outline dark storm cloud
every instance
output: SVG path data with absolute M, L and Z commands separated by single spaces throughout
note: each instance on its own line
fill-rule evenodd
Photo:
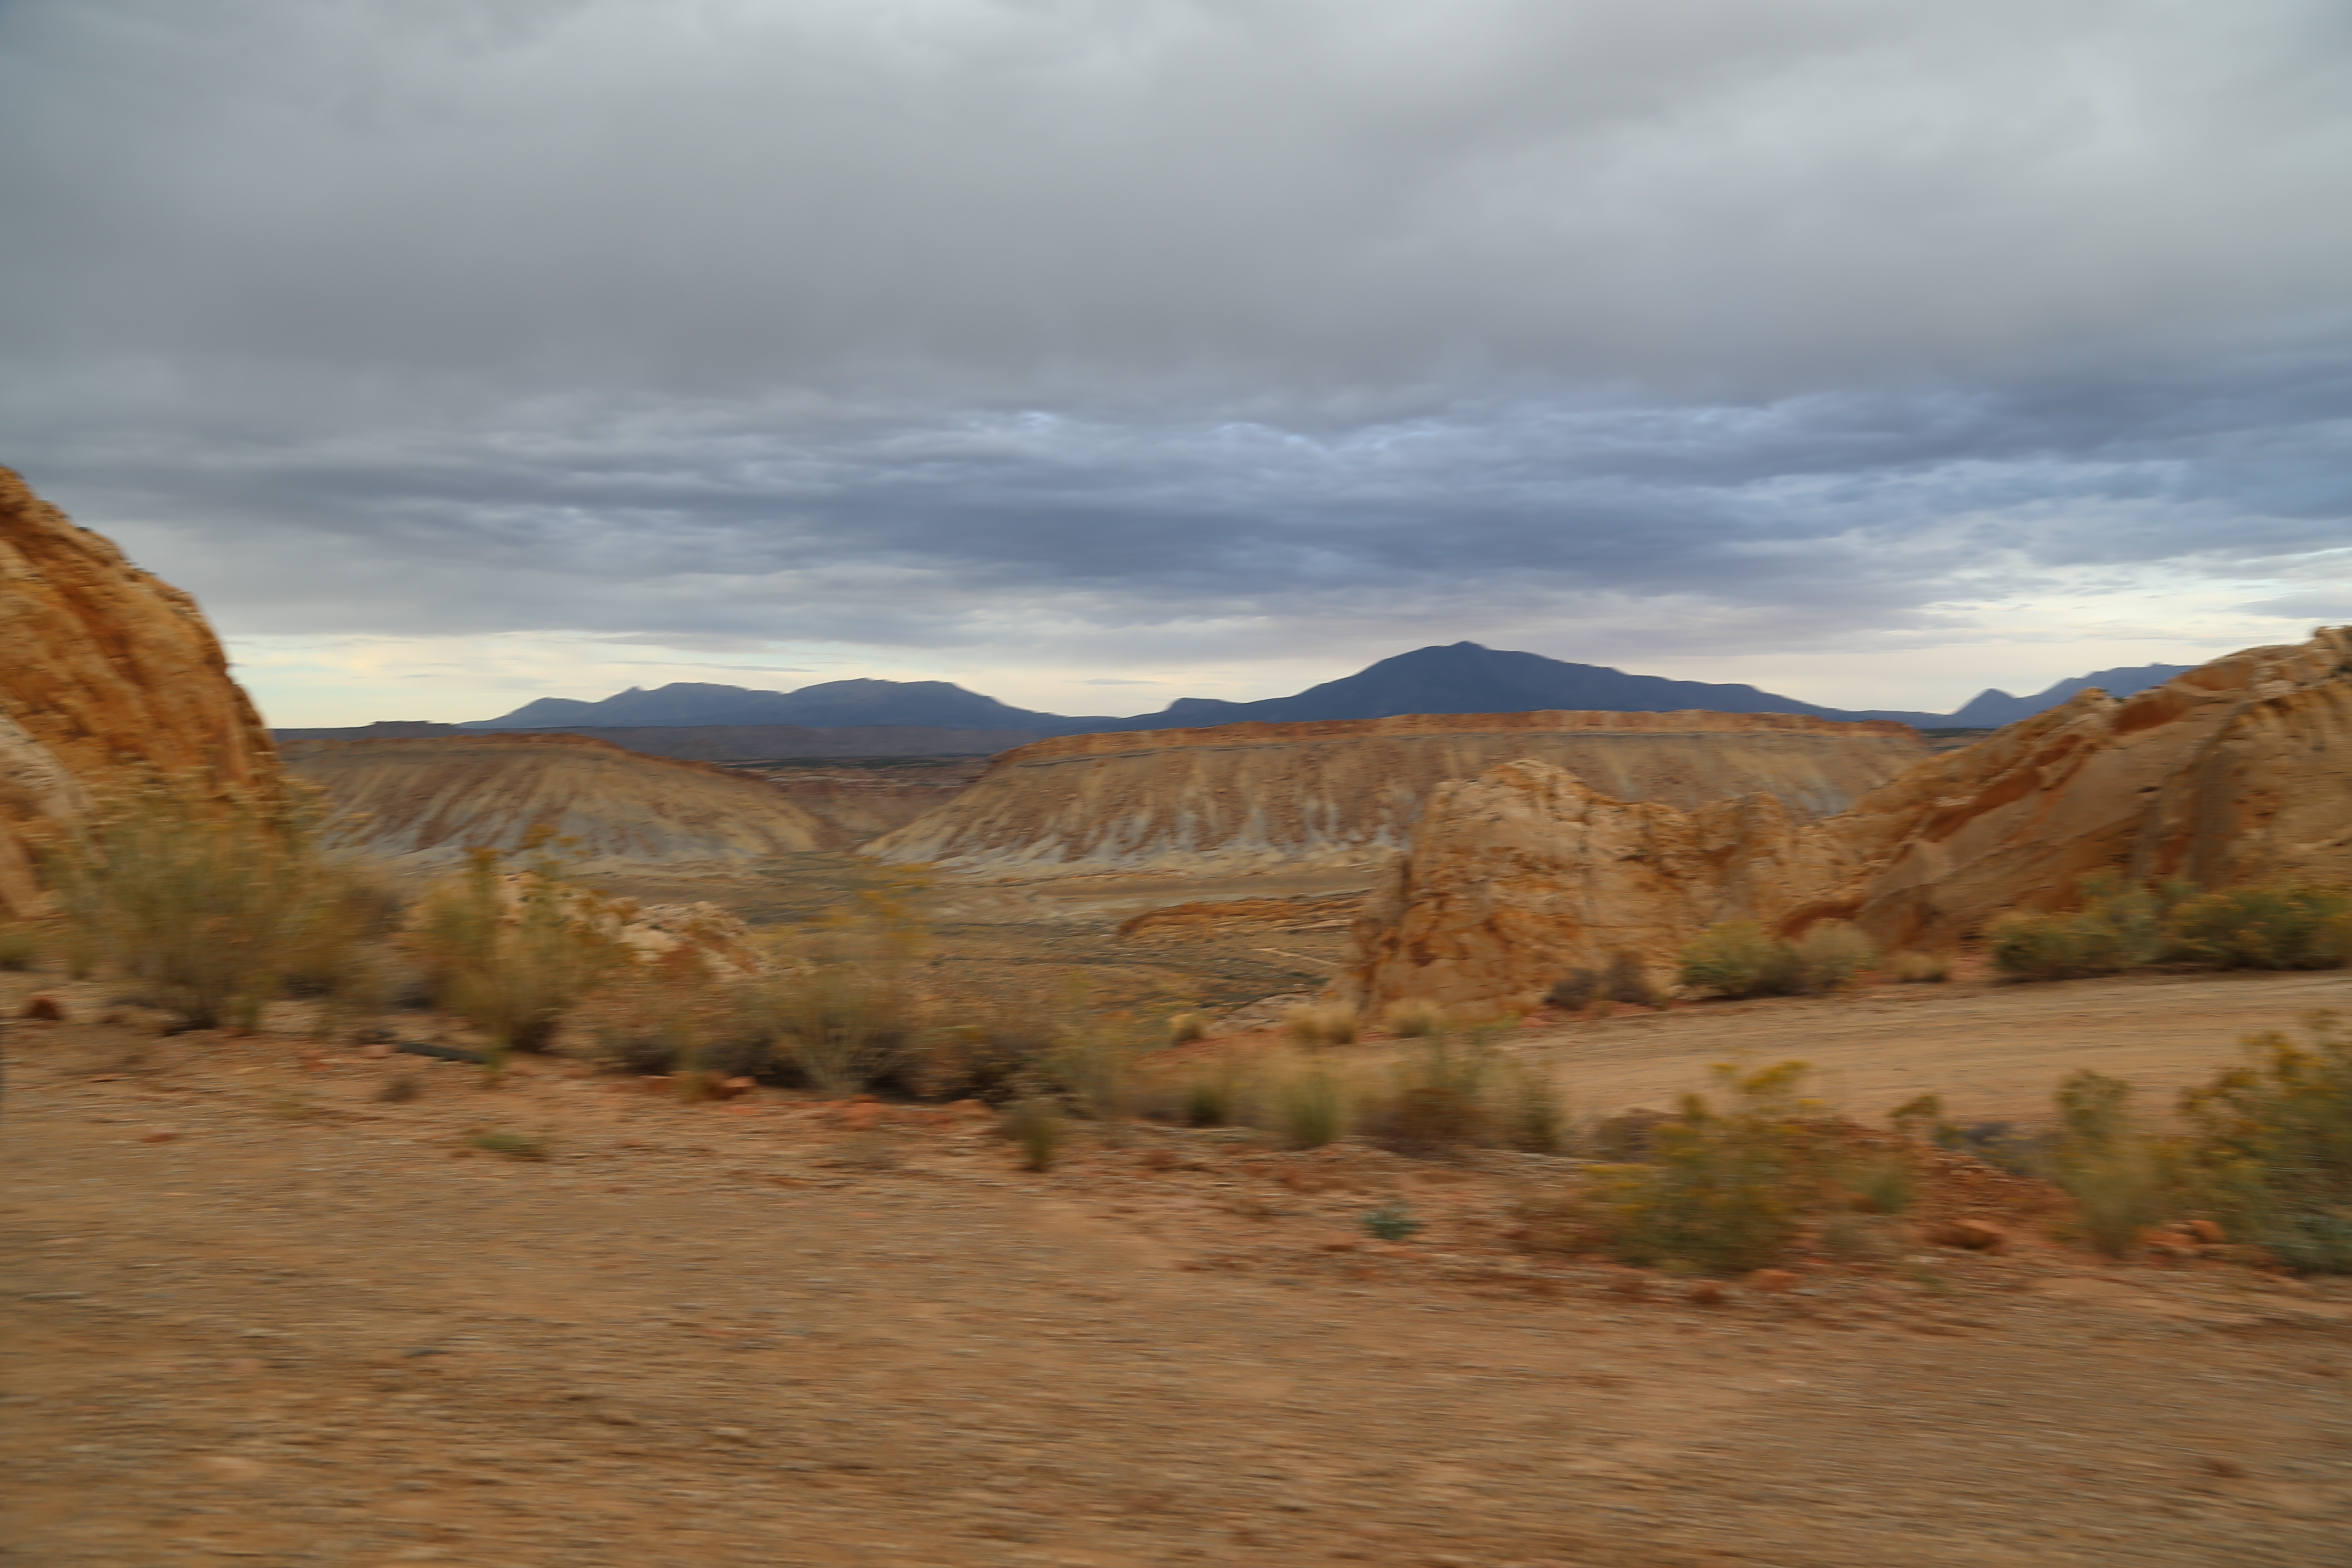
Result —
M 2171 564 L 2303 581 L 2352 517 L 2352 218 L 2336 194 L 2352 166 L 2352 13 L 2283 0 L 2216 7 L 1994 0 L 1966 7 L 1846 0 L 661 0 L 361 3 L 22 0 L 0 6 L 0 403 L 11 460 L 248 632 L 580 630 L 648 640 L 818 638 L 931 648 L 1284 617 L 1301 640 L 1355 619 L 1473 637 L 1496 615 L 1674 601 L 1683 642 L 1936 625 L 1959 603 L 2030 592 L 2054 572 Z

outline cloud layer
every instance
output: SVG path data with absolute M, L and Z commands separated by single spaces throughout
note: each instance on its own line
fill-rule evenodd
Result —
M 1172 682 L 1263 659 L 1269 682 L 1454 636 L 1727 679 L 1760 656 L 1883 662 L 1887 651 L 2277 636 L 2352 597 L 2352 208 L 2351 20 L 2340 5 L 2257 0 L 2229 7 L 2000 0 L 1963 7 L 1848 0 L 360 0 L 331 7 L 289 0 L 18 0 L 0 5 L 1 458 L 190 587 L 243 639 L 573 637 L 846 672 L 1029 672 L 1038 683 Z M 1797 694 L 1874 705 L 1958 697 L 1859 688 Z

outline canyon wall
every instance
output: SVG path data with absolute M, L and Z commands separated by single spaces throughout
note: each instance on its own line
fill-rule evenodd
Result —
M 1923 760 L 1838 814 L 1806 824 L 1762 796 L 1687 810 L 1610 796 L 1541 765 L 1509 765 L 1434 792 L 1410 853 L 1382 881 L 1357 926 L 1357 959 L 1341 989 L 1375 1008 L 1412 996 L 1471 1008 L 1528 1006 L 1563 972 L 1632 951 L 1664 977 L 1689 939 L 1717 921 L 1752 918 L 1791 936 L 1822 918 L 1849 918 L 1886 946 L 1947 947 L 2009 910 L 2064 907 L 2085 874 L 2110 869 L 2136 879 L 2182 877 L 2210 887 L 2261 880 L 2352 881 L 2352 629 L 2331 628 L 2306 644 L 2251 649 L 2218 659 L 2123 701 L 2094 689 L 1967 747 Z
M 323 788 L 340 821 L 328 837 L 331 847 L 418 866 L 456 861 L 471 847 L 520 849 L 535 832 L 548 831 L 572 841 L 584 869 L 741 866 L 768 857 L 822 848 L 837 837 L 825 825 L 762 780 L 709 764 L 649 756 L 585 737 L 487 732 L 451 738 L 289 742 L 288 771 Z
M 999 755 L 981 780 L 944 806 L 870 842 L 863 852 L 889 862 L 931 862 L 969 875 L 1014 876 L 1151 869 L 1218 872 L 1280 866 L 1381 864 L 1406 846 L 1432 791 L 1507 762 L 1533 758 L 1567 770 L 1604 794 L 1687 807 L 1756 791 L 1773 795 L 1800 821 L 1838 812 L 1927 752 L 1915 731 L 1888 722 L 1842 723 L 1792 715 L 1545 712 L 1411 716 L 1367 721 L 1234 724 L 1197 730 L 1086 734 L 1044 740 Z
M 28 836 L 40 822 L 69 816 L 86 805 L 91 792 L 151 771 L 167 774 L 194 773 L 234 785 L 273 787 L 279 777 L 275 750 L 251 703 L 228 675 L 224 652 L 192 597 L 131 564 L 115 545 L 37 498 L 14 471 L 0 468 L 0 912 L 21 916 L 41 907 Z

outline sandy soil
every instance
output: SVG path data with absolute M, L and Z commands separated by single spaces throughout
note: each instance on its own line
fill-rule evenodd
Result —
M 1510 1249 L 1507 1205 L 1562 1179 L 1561 1162 L 1499 1154 L 1454 1169 L 1353 1148 L 1277 1155 L 1233 1134 L 1135 1130 L 1113 1148 L 1082 1138 L 1054 1173 L 1024 1174 L 984 1120 L 930 1112 L 855 1130 L 837 1109 L 778 1097 L 697 1108 L 543 1065 L 488 1089 L 470 1068 L 305 1054 L 296 1037 L 154 1037 L 75 1023 L 14 1026 L 1 1158 L 0 1561 L 14 1564 L 1135 1564 L 1746 1565 L 2343 1564 L 2352 1527 L 2352 1295 L 2214 1264 L 2105 1266 L 2010 1216 L 2018 1244 L 1999 1258 L 1928 1248 L 1892 1221 L 1884 1264 L 1806 1268 L 1792 1291 L 1744 1288 L 1701 1306 L 1678 1283 Z M 2343 982 L 2141 982 L 1709 1010 L 1525 1034 L 1576 1067 L 1586 1103 L 1659 1094 L 1737 1038 L 1846 1064 L 1854 1100 L 1909 1088 L 1867 1075 L 1929 1062 L 2021 1109 L 2060 1064 L 2102 1049 L 2158 1073 L 2201 1072 L 2237 1031 L 2280 1021 Z M 1428 1226 L 1404 1245 L 1369 1241 L 1361 1215 L 1394 1200 Z M 482 1129 L 546 1139 L 551 1158 L 519 1162 L 472 1150 Z M 403 1074 L 424 1085 L 413 1102 L 375 1098 Z
M 2304 1014 L 2321 1009 L 2352 1010 L 2352 974 L 2338 973 L 2153 975 L 2037 984 L 1874 985 L 1843 996 L 1677 1005 L 1664 1014 L 1622 1007 L 1612 1020 L 1522 1027 L 1514 1037 L 1530 1054 L 1553 1063 L 1583 1112 L 1601 1114 L 1636 1105 L 1664 1106 L 1701 1081 L 1713 1063 L 1745 1058 L 1759 1065 L 1794 1058 L 1813 1064 L 1813 1092 L 1856 1120 L 1874 1121 L 1919 1093 L 1938 1093 L 1954 1120 L 2048 1121 L 2053 1088 L 2064 1075 L 2085 1067 L 2138 1084 L 2140 1107 L 2153 1121 L 2167 1115 L 2178 1091 L 2234 1060 L 2242 1037 L 2263 1031 L 2297 1032 Z

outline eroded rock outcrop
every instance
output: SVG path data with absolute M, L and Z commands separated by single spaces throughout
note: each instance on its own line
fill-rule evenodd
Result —
M 2352 628 L 2333 628 L 2305 644 L 2233 653 L 2123 701 L 2092 690 L 1969 747 L 1923 760 L 1838 815 L 1802 824 L 1761 796 L 1686 811 L 1658 803 L 1610 798 L 1545 768 L 1515 763 L 1434 794 L 1410 853 L 1367 907 L 1347 988 L 1373 1007 L 1416 996 L 1460 1006 L 1526 1006 L 1565 970 L 1633 951 L 1661 970 L 1709 922 L 1753 918 L 1790 935 L 1825 917 L 1851 919 L 1886 945 L 1942 946 L 1974 933 L 2004 910 L 2064 906 L 2085 874 L 2109 868 L 2136 879 L 2184 877 L 2211 887 L 2252 880 L 2352 881 Z
M 288 770 L 322 787 L 342 824 L 330 835 L 332 847 L 412 865 L 457 860 L 469 847 L 520 849 L 535 832 L 547 831 L 572 841 L 586 869 L 607 870 L 638 867 L 740 866 L 769 857 L 824 847 L 831 839 L 825 826 L 763 781 L 709 764 L 649 756 L 580 736 L 490 733 L 453 738 L 289 742 Z
M 969 874 L 1010 876 L 1149 869 L 1228 871 L 1278 866 L 1379 864 L 1405 846 L 1432 791 L 1503 763 L 1530 757 L 1570 771 L 1591 787 L 1616 796 L 1690 807 L 1751 792 L 1769 793 L 1802 821 L 1836 812 L 1927 753 L 1916 731 L 1893 722 L 1838 723 L 1799 715 L 1544 712 L 1433 716 L 1287 724 L 1244 723 L 1196 730 L 1077 735 L 1042 741 L 997 756 L 986 774 L 950 804 L 868 844 L 864 852 L 889 862 L 930 861 Z
M 222 649 L 192 597 L 131 564 L 115 545 L 37 498 L 14 471 L 0 468 L 0 910 L 20 915 L 38 907 L 39 896 L 26 834 L 35 823 L 74 814 L 93 791 L 150 769 L 165 774 L 196 772 L 233 784 L 269 786 L 278 778 L 275 749 L 246 694 L 230 679 Z
M 761 781 L 710 764 L 642 754 L 583 736 L 482 735 L 418 741 L 289 741 L 286 770 L 321 787 L 343 824 L 329 836 L 331 847 L 416 866 L 457 859 L 474 847 L 516 851 L 541 831 L 568 838 L 586 869 L 618 869 L 646 865 L 734 865 L 826 847 L 826 827 Z

